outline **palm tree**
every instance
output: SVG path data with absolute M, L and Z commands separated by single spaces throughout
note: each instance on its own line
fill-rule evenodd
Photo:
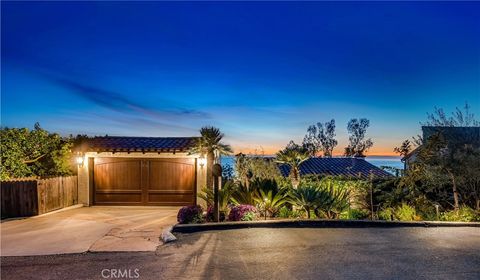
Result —
M 213 184 L 212 171 L 213 164 L 218 161 L 219 157 L 222 155 L 228 155 L 232 153 L 232 148 L 228 145 L 221 142 L 224 135 L 219 129 L 212 126 L 204 126 L 200 130 L 201 137 L 197 138 L 195 145 L 190 149 L 189 154 L 199 154 L 207 157 L 207 187 L 211 188 Z
M 294 188 L 298 187 L 300 176 L 300 167 L 303 162 L 309 159 L 309 155 L 308 150 L 298 145 L 291 141 L 284 150 L 279 151 L 276 156 L 276 161 L 279 163 L 286 164 L 290 166 L 290 174 Z

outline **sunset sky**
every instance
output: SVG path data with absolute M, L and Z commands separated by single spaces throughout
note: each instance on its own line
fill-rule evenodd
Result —
M 336 2 L 261 2 L 214 2 L 198 3 L 176 2 L 43 2 L 2 2 L 1 67 L 1 125 L 11 127 L 31 127 L 38 121 L 45 128 L 65 135 L 72 134 L 140 136 L 195 136 L 202 125 L 217 125 L 226 135 L 225 141 L 233 146 L 236 152 L 263 151 L 268 154 L 275 152 L 292 140 L 301 142 L 308 126 L 320 121 L 336 120 L 339 144 L 335 152 L 342 153 L 348 139 L 346 125 L 350 118 L 366 117 L 372 122 L 367 134 L 375 142 L 368 155 L 388 155 L 403 140 L 421 132 L 419 123 L 436 105 L 450 112 L 467 101 L 478 118 L 480 113 L 480 3 L 420 2 L 380 2 L 358 3 Z

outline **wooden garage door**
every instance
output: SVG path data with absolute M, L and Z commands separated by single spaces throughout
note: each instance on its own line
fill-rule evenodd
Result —
M 94 203 L 98 205 L 191 205 L 196 203 L 195 199 L 196 195 L 195 190 L 196 181 L 195 170 L 195 159 L 158 159 L 114 158 L 95 158 L 93 171 L 94 197 Z

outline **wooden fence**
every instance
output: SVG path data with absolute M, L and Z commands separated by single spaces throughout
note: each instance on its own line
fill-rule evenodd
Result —
M 44 179 L 32 179 L 5 181 L 1 183 L 1 218 L 33 216 L 42 214 L 77 204 L 78 202 L 78 185 L 77 176 L 71 176 L 67 177 L 59 177 Z

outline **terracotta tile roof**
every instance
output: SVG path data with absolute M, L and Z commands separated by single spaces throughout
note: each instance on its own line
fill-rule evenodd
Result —
M 106 152 L 185 152 L 195 144 L 196 137 L 117 137 L 108 136 L 104 137 L 95 137 L 87 140 L 84 147 L 85 151 Z
M 300 169 L 300 174 L 303 175 L 309 174 L 341 176 L 352 177 L 359 177 L 363 179 L 368 179 L 372 173 L 375 178 L 385 178 L 394 177 L 391 174 L 375 166 L 363 159 L 355 158 L 311 158 L 301 164 Z M 290 172 L 290 166 L 283 164 L 279 166 L 279 168 L 283 176 L 288 176 Z

